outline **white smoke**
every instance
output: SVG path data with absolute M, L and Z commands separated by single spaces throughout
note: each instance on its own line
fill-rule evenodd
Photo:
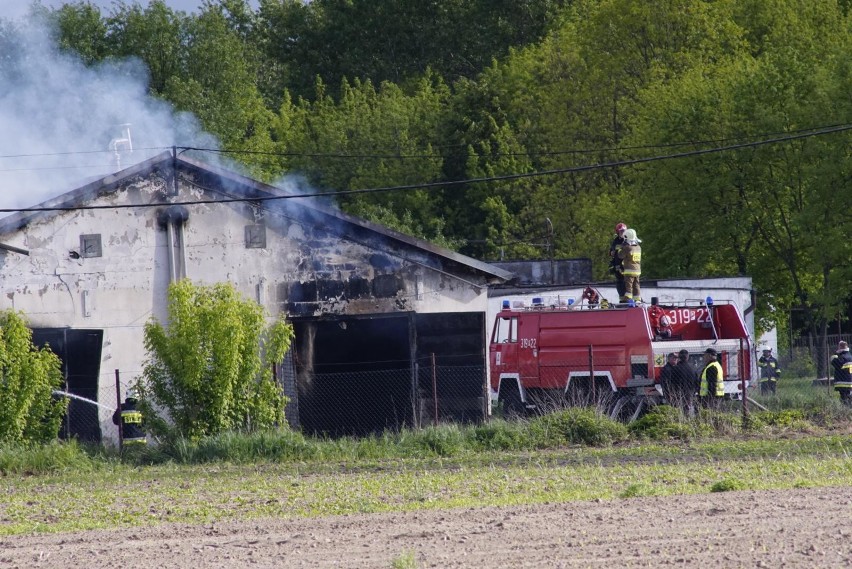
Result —
M 28 207 L 143 160 L 174 146 L 219 147 L 212 135 L 204 133 L 192 115 L 177 112 L 167 103 L 148 94 L 148 70 L 137 60 L 118 61 L 87 68 L 75 55 L 60 50 L 45 27 L 31 21 L 11 23 L 0 21 L 0 208 Z M 133 152 L 127 152 L 127 144 L 118 156 L 110 148 L 110 142 L 123 137 L 124 124 L 130 124 Z

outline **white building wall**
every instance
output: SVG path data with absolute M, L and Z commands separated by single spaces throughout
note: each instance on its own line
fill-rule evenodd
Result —
M 143 326 L 152 317 L 164 322 L 169 269 L 166 231 L 158 224 L 157 213 L 161 206 L 143 208 L 83 210 L 58 213 L 31 223 L 15 233 L 0 236 L 1 242 L 31 251 L 29 256 L 6 251 L 0 253 L 0 308 L 22 311 L 33 328 L 72 328 L 103 329 L 104 335 L 97 399 L 105 405 L 115 405 L 115 369 L 120 371 L 122 384 L 127 386 L 140 376 L 144 365 Z M 376 250 L 357 243 L 342 240 L 327 231 L 242 203 L 186 206 L 190 215 L 183 229 L 185 276 L 196 282 L 206 284 L 232 282 L 244 296 L 262 304 L 272 317 L 279 315 L 284 306 L 279 297 L 279 285 L 296 280 L 308 281 L 320 275 L 345 281 L 354 274 L 367 279 L 376 275 L 369 262 Z M 487 289 L 455 276 L 386 253 L 395 271 L 407 275 L 405 289 L 391 299 L 368 299 L 328 304 L 328 310 L 359 313 L 405 311 L 429 312 L 486 311 Z M 137 180 L 131 188 L 98 198 L 91 205 L 108 205 L 145 202 L 163 185 Z M 80 253 L 80 235 L 100 233 L 103 256 L 74 258 L 72 252 Z M 263 222 L 266 226 L 266 248 L 246 248 L 245 225 Z M 101 430 L 105 439 L 115 432 L 109 409 L 99 407 Z M 179 200 L 199 199 L 198 190 L 184 191 Z

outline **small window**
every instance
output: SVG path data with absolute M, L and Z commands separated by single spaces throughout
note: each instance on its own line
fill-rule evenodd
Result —
M 102 251 L 101 234 L 85 234 L 80 236 L 80 255 L 85 258 L 98 257 L 102 257 Z
M 265 225 L 261 224 L 249 225 L 245 226 L 245 234 L 246 248 L 266 248 L 266 234 Z
M 495 324 L 495 328 L 493 338 L 494 343 L 517 343 L 517 338 L 516 334 L 518 323 L 518 317 L 512 317 L 510 318 L 500 318 Z

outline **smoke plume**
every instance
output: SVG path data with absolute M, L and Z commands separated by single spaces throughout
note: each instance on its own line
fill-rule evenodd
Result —
M 32 21 L 10 23 L 0 20 L 0 208 L 28 207 L 143 160 L 175 145 L 214 148 L 219 145 L 211 135 L 204 133 L 192 115 L 175 111 L 169 104 L 150 95 L 148 91 L 148 72 L 139 60 L 112 61 L 87 68 L 76 55 L 60 50 L 45 25 Z M 124 140 L 128 131 L 124 125 L 128 125 L 132 147 Z

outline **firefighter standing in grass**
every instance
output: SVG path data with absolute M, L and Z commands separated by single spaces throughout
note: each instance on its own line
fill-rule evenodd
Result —
M 702 403 L 706 408 L 713 409 L 718 408 L 724 396 L 724 373 L 721 365 L 717 360 L 717 353 L 715 349 L 711 348 L 707 348 L 704 353 L 704 367 L 700 375 L 699 396 Z
M 678 354 L 678 360 L 676 368 L 677 376 L 681 382 L 682 386 L 683 407 L 685 412 L 690 416 L 695 414 L 694 402 L 695 395 L 699 388 L 699 384 L 698 377 L 695 370 L 689 360 L 690 353 L 685 349 L 681 349 Z
M 847 406 L 852 406 L 852 359 L 847 342 L 840 340 L 835 354 L 831 357 L 831 363 L 834 370 L 834 389 L 839 393 L 841 401 Z
M 758 361 L 758 366 L 760 369 L 760 379 L 759 379 L 761 395 L 776 394 L 777 380 L 780 375 L 777 358 L 773 357 L 771 348 L 764 348 L 761 356 Z
M 616 288 L 620 299 L 623 297 L 625 292 L 625 282 L 622 267 L 622 262 L 619 254 L 622 247 L 625 244 L 624 233 L 627 229 L 626 223 L 620 222 L 615 227 L 615 236 L 610 247 L 610 262 L 609 271 L 615 275 Z
M 627 229 L 624 233 L 625 244 L 621 248 L 618 255 L 622 262 L 622 266 L 624 278 L 624 294 L 620 295 L 619 302 L 626 303 L 632 301 L 637 302 L 641 302 L 641 294 L 639 281 L 641 272 L 641 241 L 638 237 L 634 229 Z
M 664 397 L 671 406 L 681 406 L 683 386 L 677 366 L 678 360 L 678 355 L 673 352 L 667 355 L 667 362 L 660 371 L 660 382 Z
M 122 438 L 122 444 L 125 446 L 143 446 L 147 444 L 147 440 L 145 432 L 143 429 L 143 417 L 141 411 L 137 409 L 138 401 L 138 397 L 134 389 L 130 389 L 127 394 L 126 399 L 114 413 L 112 418 L 113 424 L 120 425 Z

